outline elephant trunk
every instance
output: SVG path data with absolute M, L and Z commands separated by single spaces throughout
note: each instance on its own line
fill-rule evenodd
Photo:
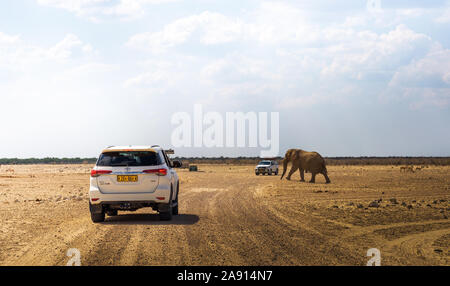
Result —
M 281 181 L 282 179 L 285 174 L 287 169 L 288 161 L 289 161 L 288 158 L 285 157 L 283 161 L 283 172 L 280 179 Z

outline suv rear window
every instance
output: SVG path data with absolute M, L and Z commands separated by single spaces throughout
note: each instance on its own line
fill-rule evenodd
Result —
M 97 166 L 108 166 L 112 167 L 117 166 L 153 166 L 162 164 L 159 156 L 156 152 L 142 151 L 131 151 L 127 152 L 112 152 L 102 153 L 99 158 L 97 162 Z

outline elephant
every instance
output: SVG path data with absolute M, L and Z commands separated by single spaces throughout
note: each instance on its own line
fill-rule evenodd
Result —
M 285 179 L 290 180 L 292 174 L 299 168 L 300 173 L 301 181 L 304 182 L 304 173 L 309 171 L 312 175 L 310 183 L 315 183 L 315 178 L 316 174 L 323 174 L 326 180 L 327 184 L 331 182 L 327 174 L 327 170 L 326 168 L 325 161 L 319 153 L 315 152 L 310 152 L 299 149 L 289 149 L 286 153 L 283 161 L 283 165 L 284 169 L 280 179 L 281 180 L 284 176 L 286 172 L 288 163 L 292 161 L 292 167 L 289 173 Z

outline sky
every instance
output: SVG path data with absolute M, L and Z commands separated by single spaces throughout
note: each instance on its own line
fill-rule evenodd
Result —
M 195 104 L 201 104 L 204 112 L 279 112 L 279 149 L 282 156 L 287 148 L 298 148 L 317 151 L 325 156 L 450 156 L 450 1 L 388 1 L 382 0 L 314 1 L 112 0 L 18 0 L 0 2 L 0 157 L 96 157 L 106 145 L 147 145 L 158 144 L 166 148 L 172 147 L 171 136 L 175 126 L 170 120 L 175 112 L 193 113 Z M 261 148 L 230 148 L 182 147 L 175 152 L 181 156 L 258 156 Z

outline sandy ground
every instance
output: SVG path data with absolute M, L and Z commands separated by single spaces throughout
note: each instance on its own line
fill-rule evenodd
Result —
M 142 209 L 137 212 L 121 212 L 115 217 L 107 217 L 106 222 L 97 225 L 91 222 L 88 207 L 89 165 L 39 165 L 7 166 L 0 167 L 0 265 L 65 265 L 69 259 L 66 255 L 68 248 L 79 248 L 81 255 L 81 265 L 365 265 L 369 259 L 366 255 L 368 248 L 378 248 L 381 252 L 381 265 L 450 265 L 450 167 L 432 167 L 413 173 L 401 173 L 398 166 L 328 166 L 332 183 L 326 186 L 323 177 L 318 176 L 315 184 L 299 182 L 299 173 L 295 174 L 292 181 L 280 181 L 279 176 L 254 176 L 253 166 L 199 165 L 199 172 L 178 171 L 180 178 L 180 215 L 169 222 L 159 221 L 158 215 L 150 209 Z M 376 200 L 379 207 L 368 207 L 372 202 Z

